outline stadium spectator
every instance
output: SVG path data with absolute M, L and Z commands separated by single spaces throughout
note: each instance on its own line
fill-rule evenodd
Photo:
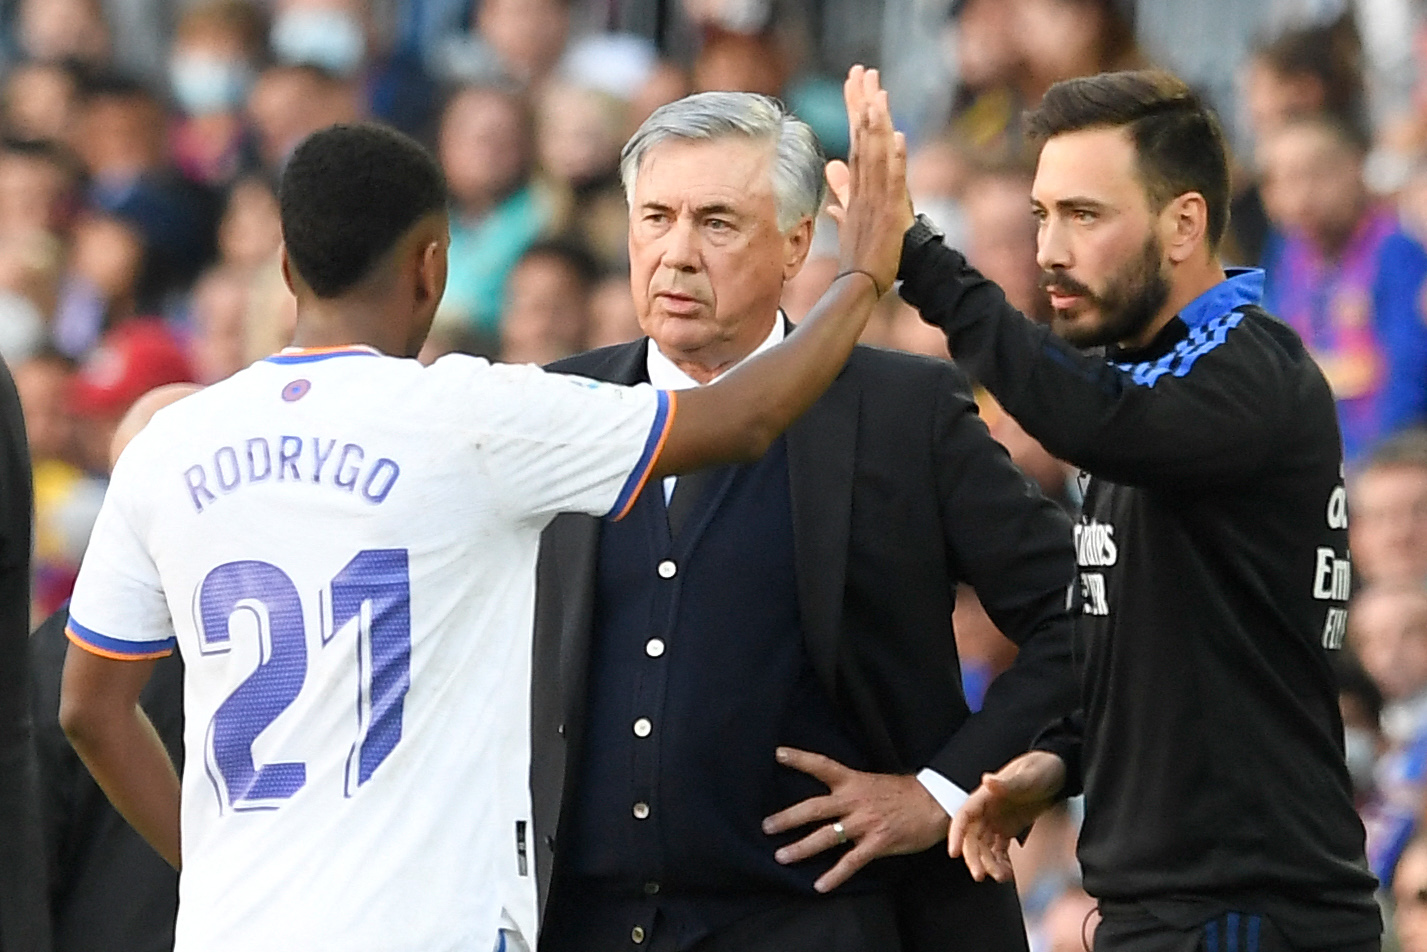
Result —
M 145 292 L 153 306 L 165 295 L 191 282 L 212 252 L 216 213 L 205 193 L 182 181 L 166 163 L 165 114 L 159 100 L 140 83 L 112 74 L 92 79 L 84 88 L 74 145 L 89 175 L 88 201 L 98 210 L 130 221 L 141 233 L 149 253 Z
M 36 61 L 56 61 L 72 60 L 90 67 L 101 67 L 109 64 L 112 56 L 112 37 L 105 18 L 101 0 L 20 0 L 16 17 L 16 37 L 20 50 L 29 58 Z
M 56 143 L 40 140 L 0 139 L 0 236 L 30 236 L 38 232 L 58 236 L 65 234 L 80 194 L 79 170 L 68 154 Z
M 507 281 L 506 302 L 500 323 L 501 359 L 508 362 L 546 364 L 577 353 L 584 348 L 590 321 L 591 297 L 598 275 L 598 264 L 584 247 L 568 241 L 540 241 L 528 248 L 513 268 Z
M 1381 881 L 1388 882 L 1399 852 L 1417 827 L 1427 792 L 1427 591 L 1419 586 L 1385 586 L 1372 586 L 1356 596 L 1349 609 L 1349 638 L 1364 667 L 1382 693 L 1384 703 L 1380 717 L 1386 748 L 1374 768 L 1371 800 L 1360 810 L 1365 824 L 1367 855 L 1371 868 Z M 1363 756 L 1347 746 L 1349 755 Z
M 965 252 L 969 262 L 1004 290 L 1009 302 L 1023 313 L 1043 322 L 1049 322 L 1050 312 L 1046 297 L 1039 287 L 1041 272 L 1036 262 L 1036 222 L 1027 209 L 1032 179 L 1031 170 L 1021 165 L 1001 163 L 973 166 L 967 178 L 961 203 L 965 225 Z
M 1244 121 L 1252 138 L 1249 167 L 1238 166 L 1225 256 L 1242 265 L 1261 264 L 1272 226 L 1264 205 L 1262 182 L 1263 147 L 1289 120 L 1326 113 L 1354 130 L 1364 128 L 1364 85 L 1360 52 L 1348 18 L 1330 24 L 1293 25 L 1255 44 L 1238 77 Z
M 978 420 L 965 380 L 950 363 L 859 348 L 833 389 L 756 463 L 705 470 L 653 488 L 618 525 L 566 516 L 554 521 L 542 541 L 537 601 L 532 790 L 535 799 L 536 869 L 547 892 L 541 947 L 549 952 L 630 948 L 763 950 L 1024 949 L 1015 891 L 978 888 L 941 850 L 948 812 L 988 766 L 1024 745 L 1035 725 L 1072 703 L 1065 586 L 1072 568 L 1066 519 L 1027 484 Z M 788 327 L 777 310 L 785 282 L 803 265 L 823 196 L 822 158 L 810 129 L 767 98 L 745 93 L 702 93 L 657 110 L 624 148 L 621 170 L 631 195 L 631 289 L 646 339 L 557 362 L 556 369 L 626 383 L 647 380 L 691 393 L 782 338 Z M 961 581 L 968 581 L 1021 651 L 974 716 L 961 698 L 951 614 Z
M 1120 0 L 960 0 L 950 6 L 957 52 L 971 67 L 954 104 L 950 127 L 977 154 L 999 159 L 1025 156 L 1027 148 L 1021 127 L 1022 110 L 1036 105 L 1053 82 L 1103 71 L 1139 67 L 1146 63 L 1134 40 L 1134 4 Z
M 452 199 L 450 269 L 442 306 L 443 318 L 463 320 L 471 331 L 496 336 L 508 272 L 524 251 L 551 226 L 556 205 L 548 190 L 534 179 L 533 122 L 528 101 L 519 93 L 503 86 L 466 86 L 453 93 L 443 112 L 437 148 Z
M 255 147 L 244 124 L 243 110 L 265 52 L 264 35 L 266 27 L 261 10 L 248 0 L 202 0 L 182 10 L 169 58 L 168 75 L 170 88 L 182 116 L 171 131 L 171 150 L 175 165 L 188 180 L 210 186 L 230 184 L 240 172 L 256 163 Z
M 1419 834 L 1404 849 L 1392 877 L 1391 888 L 1398 952 L 1427 952 L 1427 834 Z
M 513 79 L 529 90 L 535 90 L 552 75 L 565 50 L 571 27 L 571 0 L 483 0 L 477 6 L 472 30 L 468 35 L 451 37 L 437 53 L 437 72 L 446 80 L 467 83 L 487 83 L 504 78 Z
M 219 264 L 249 275 L 274 261 L 281 241 L 280 222 L 276 197 L 269 180 L 255 175 L 241 178 L 231 187 L 219 227 L 217 239 Z
M 1349 529 L 1355 576 L 1365 584 L 1427 584 L 1427 430 L 1411 429 L 1381 442 L 1349 479 Z
M 196 379 L 205 384 L 225 379 L 249 364 L 246 324 L 251 276 L 231 267 L 215 266 L 201 276 L 192 291 L 190 305 L 191 327 L 192 333 L 189 348 Z
M 1427 727 L 1427 590 L 1418 585 L 1382 585 L 1369 586 L 1354 598 L 1349 616 L 1349 638 L 1363 666 L 1382 692 L 1385 704 L 1382 714 L 1383 732 L 1391 744 L 1399 746 L 1409 742 Z
M 60 284 L 52 330 L 55 345 L 67 355 L 78 358 L 88 353 L 105 330 L 135 315 L 139 307 L 140 280 L 144 272 L 147 249 L 142 233 L 129 223 L 116 217 L 100 214 L 84 214 L 74 224 L 67 269 Z
M 354 121 L 364 115 L 359 91 L 354 83 L 314 66 L 278 64 L 268 67 L 259 76 L 247 100 L 246 115 L 256 134 L 259 152 L 266 171 L 274 176 L 280 173 L 293 149 L 309 134 L 334 123 Z
M 1402 230 L 1395 210 L 1372 201 L 1363 180 L 1363 145 L 1341 121 L 1323 115 L 1290 120 L 1268 138 L 1263 146 L 1264 196 L 1269 215 L 1282 232 L 1282 240 L 1271 244 L 1265 259 L 1265 305 L 1299 333 L 1326 374 L 1337 401 L 1345 459 L 1352 465 L 1381 437 L 1427 418 L 1427 329 L 1419 302 L 1427 273 L 1427 252 Z
M 79 80 L 75 66 L 55 62 L 31 61 L 15 65 L 5 75 L 0 99 L 3 103 L 3 125 L 7 134 L 21 139 L 69 143 L 74 133 L 79 97 Z
M 57 609 L 69 596 L 103 496 L 103 483 L 89 476 L 75 464 L 75 423 L 68 401 L 75 369 L 73 362 L 58 352 L 44 351 L 16 367 L 14 376 L 30 437 L 30 453 L 34 491 L 33 618 L 42 619 Z
M 622 271 L 608 273 L 599 280 L 591 294 L 589 330 L 587 337 L 587 346 L 592 349 L 628 342 L 641 336 L 638 318 L 630 291 L 628 272 Z
M 170 330 L 159 320 L 152 318 L 131 318 L 107 332 L 97 348 L 85 359 L 72 383 L 68 397 L 77 425 L 75 453 L 78 464 L 89 473 L 101 476 L 108 472 L 110 448 L 120 421 L 140 396 L 161 385 L 193 381 L 195 377 L 189 359 Z
M 618 175 L 619 148 L 623 138 L 625 103 L 599 90 L 556 80 L 547 85 L 540 96 L 537 120 L 537 154 L 540 167 L 558 186 L 556 219 L 562 232 L 589 248 L 605 268 L 626 267 L 628 226 L 626 200 Z
M 751 33 L 715 28 L 706 31 L 691 69 L 693 91 L 741 91 L 773 96 L 782 96 L 791 70 L 781 37 L 771 31 Z

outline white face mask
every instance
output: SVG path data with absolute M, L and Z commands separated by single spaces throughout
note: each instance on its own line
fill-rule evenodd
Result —
M 171 87 L 176 101 L 186 114 L 198 115 L 235 110 L 242 105 L 252 84 L 253 72 L 245 62 L 203 53 L 181 53 L 174 56 L 170 63 L 169 71 Z
M 1355 792 L 1364 793 L 1371 790 L 1373 786 L 1377 741 L 1374 733 L 1363 728 L 1345 727 L 1344 734 L 1345 760 Z
M 294 8 L 284 12 L 274 22 L 271 33 L 271 45 L 278 59 L 285 63 L 313 65 L 340 76 L 349 76 L 360 67 L 366 53 L 366 40 L 361 25 L 353 15 L 343 10 Z

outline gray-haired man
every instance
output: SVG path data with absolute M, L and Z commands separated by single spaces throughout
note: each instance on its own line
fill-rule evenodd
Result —
M 1074 570 L 1068 521 L 1027 483 L 979 421 L 964 376 L 950 363 L 859 347 L 833 387 L 760 461 L 667 480 L 616 525 L 562 515 L 543 536 L 536 616 L 533 764 L 537 865 L 545 901 L 541 948 L 550 952 L 633 950 L 893 952 L 898 949 L 1012 950 L 1026 947 L 1016 896 L 1010 888 L 976 883 L 941 850 L 950 812 L 986 772 L 1025 748 L 1036 729 L 1074 705 L 1065 592 Z M 782 338 L 788 327 L 778 309 L 783 284 L 802 267 L 823 195 L 823 156 L 810 130 L 770 99 L 741 93 L 705 93 L 666 106 L 649 118 L 624 149 L 633 293 L 645 339 L 564 360 L 555 370 L 676 389 L 700 386 Z M 971 714 L 962 696 L 951 617 L 956 586 L 970 581 L 1001 628 L 1022 646 L 1016 665 L 994 683 L 981 713 Z

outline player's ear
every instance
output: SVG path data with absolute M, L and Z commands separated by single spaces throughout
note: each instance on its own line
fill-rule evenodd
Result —
M 783 281 L 791 280 L 801 269 L 810 250 L 814 227 L 814 219 L 805 217 L 784 235 L 783 251 L 784 251 Z
M 280 245 L 280 269 L 283 280 L 289 291 L 296 295 L 297 289 L 292 271 L 288 253 L 285 242 Z
M 1206 243 L 1208 230 L 1208 212 L 1207 203 L 1203 195 L 1195 190 L 1178 196 L 1167 203 L 1161 215 L 1162 237 L 1166 253 L 1170 261 L 1177 264 L 1188 259 Z

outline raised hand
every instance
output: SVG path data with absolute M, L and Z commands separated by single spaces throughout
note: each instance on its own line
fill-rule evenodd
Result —
M 1032 751 L 1011 761 L 997 773 L 983 775 L 981 784 L 957 811 L 948 831 L 948 852 L 953 857 L 962 856 L 973 878 L 979 882 L 989 875 L 998 882 L 1009 882 L 1013 874 L 1008 852 L 1011 841 L 1027 830 L 1038 816 L 1052 805 L 1065 780 L 1065 764 L 1057 755 L 1043 751 Z
M 862 271 L 870 275 L 882 294 L 889 289 L 897 274 L 903 234 L 913 221 L 912 205 L 906 186 L 906 146 L 904 136 L 893 128 L 887 93 L 880 86 L 878 70 L 853 65 L 843 86 L 849 121 L 851 145 L 848 162 L 832 161 L 825 170 L 835 201 L 827 211 L 839 224 L 839 272 Z

